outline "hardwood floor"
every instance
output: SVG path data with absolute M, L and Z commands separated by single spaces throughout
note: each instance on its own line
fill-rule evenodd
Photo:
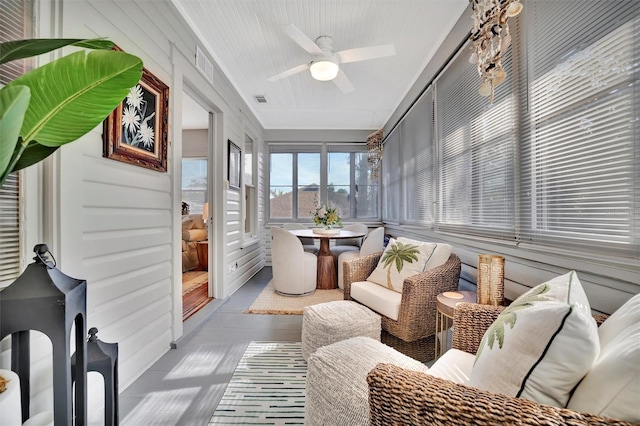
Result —
M 183 274 L 183 321 L 185 321 L 213 299 L 213 298 L 208 297 L 208 290 L 207 271 L 190 271 Z

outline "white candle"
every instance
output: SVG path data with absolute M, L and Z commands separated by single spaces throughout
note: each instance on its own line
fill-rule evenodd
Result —
M 0 369 L 0 375 L 8 381 L 6 385 L 6 390 L 0 394 L 0 425 L 15 426 L 19 426 L 22 424 L 21 417 L 21 407 L 20 384 L 19 377 L 13 371 Z

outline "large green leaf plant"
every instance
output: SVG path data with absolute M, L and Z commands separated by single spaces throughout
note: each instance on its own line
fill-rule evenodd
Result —
M 101 39 L 82 40 L 78 39 L 32 39 L 0 43 L 0 64 L 39 55 L 67 46 L 74 46 L 93 50 L 81 50 L 62 57 L 25 73 L 0 89 L 0 188 L 10 173 L 24 168 L 43 160 L 63 145 L 76 140 L 96 127 L 114 110 L 141 78 L 143 64 L 141 59 L 121 51 L 112 50 L 113 42 Z

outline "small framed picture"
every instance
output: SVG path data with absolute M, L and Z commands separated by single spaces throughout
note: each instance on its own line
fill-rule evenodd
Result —
M 103 126 L 103 157 L 162 172 L 167 172 L 168 126 L 168 112 L 169 88 L 160 80 L 144 67 L 141 80 L 129 93 L 123 101 L 106 119 Z
M 235 190 L 240 190 L 241 173 L 242 169 L 241 164 L 241 149 L 230 140 L 228 140 L 228 174 L 229 188 Z

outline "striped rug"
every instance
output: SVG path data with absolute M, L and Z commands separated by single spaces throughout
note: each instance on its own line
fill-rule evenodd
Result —
M 305 386 L 307 365 L 302 356 L 301 343 L 267 342 L 251 342 L 240 361 L 226 390 L 208 425 L 244 424 L 249 425 L 304 425 Z

